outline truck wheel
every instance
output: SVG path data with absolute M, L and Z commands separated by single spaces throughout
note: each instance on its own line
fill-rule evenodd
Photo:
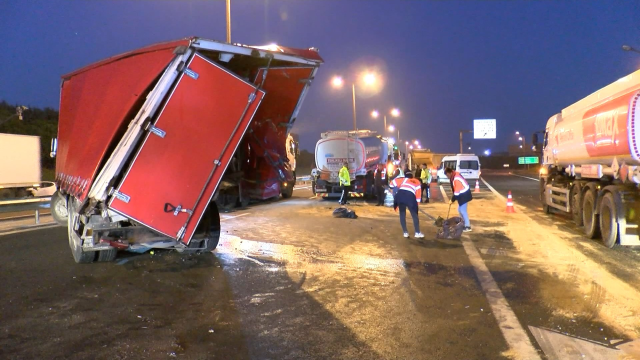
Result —
M 607 193 L 603 198 L 600 207 L 600 227 L 602 240 L 605 246 L 612 249 L 618 241 L 618 221 L 614 197 L 611 193 Z
M 10 189 L 0 189 L 0 200 L 4 200 L 11 199 L 13 196 L 14 195 L 12 190 Z
M 596 238 L 599 234 L 599 218 L 595 211 L 595 195 L 593 190 L 587 190 L 584 195 L 583 202 L 583 219 L 585 235 L 589 238 L 592 239 Z
M 110 248 L 112 249 L 98 251 L 98 255 L 97 260 L 99 262 L 111 262 L 116 259 L 117 253 L 117 249 L 115 248 Z
M 543 213 L 547 214 L 551 214 L 551 209 L 552 209 L 548 204 L 547 206 L 546 197 L 546 183 L 543 179 L 543 181 L 540 181 L 540 201 L 541 199 Z
M 284 186 L 282 183 L 281 186 L 281 191 L 282 197 L 286 199 L 291 197 L 293 193 L 293 187 L 295 187 L 291 184 L 286 185 L 288 186 Z
M 68 230 L 69 245 L 74 259 L 76 263 L 91 263 L 95 260 L 96 252 L 94 251 L 85 252 L 82 247 L 81 239 L 75 232 L 73 228 L 73 223 L 79 216 L 78 212 L 77 212 L 75 203 L 75 199 L 70 198 L 68 205 L 69 213 L 67 226 Z
M 571 211 L 573 220 L 576 226 L 583 226 L 584 222 L 583 221 L 582 196 L 580 186 L 576 185 L 572 187 L 570 197 L 571 205 Z
M 51 198 L 50 204 L 50 208 L 52 216 L 55 222 L 62 226 L 66 226 L 68 222 L 68 212 L 66 203 L 66 199 L 63 195 L 56 191 Z
M 194 238 L 189 244 L 189 248 L 200 248 L 204 247 L 206 249 L 194 251 L 197 252 L 211 252 L 217 247 L 220 237 L 220 216 L 216 203 L 210 203 L 195 231 Z M 182 253 L 190 253 L 189 251 L 185 251 Z M 206 248 L 205 245 L 205 238 L 206 240 Z
M 238 200 L 238 196 L 233 194 L 220 193 L 215 201 L 217 208 L 221 209 L 225 211 L 229 211 L 235 208 Z

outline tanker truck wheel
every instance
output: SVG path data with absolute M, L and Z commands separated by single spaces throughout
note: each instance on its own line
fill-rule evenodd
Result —
M 551 212 L 551 208 L 546 202 L 546 181 L 542 180 L 541 182 L 540 180 L 540 198 L 542 205 L 543 212 L 546 214 L 550 214 Z
M 590 189 L 585 192 L 582 205 L 583 211 L 583 215 L 584 231 L 586 236 L 591 239 L 598 237 L 599 233 L 599 220 L 598 216 L 595 211 L 595 196 L 594 191 Z
M 618 241 L 618 229 L 619 227 L 614 197 L 612 193 L 607 193 L 603 198 L 600 207 L 600 215 L 599 213 L 601 236 L 602 240 L 605 246 L 612 249 Z
M 65 196 L 56 191 L 51 198 L 50 204 L 50 208 L 52 216 L 55 222 L 62 226 L 66 226 L 68 222 L 68 217 L 67 202 Z
M 583 215 L 581 187 L 577 184 L 572 187 L 570 195 L 570 200 L 571 212 L 573 220 L 576 226 L 583 226 L 584 222 L 583 221 Z
M 85 252 L 82 247 L 82 241 L 80 237 L 73 228 L 74 221 L 79 217 L 77 210 L 77 205 L 75 199 L 71 197 L 68 202 L 68 207 L 69 213 L 67 226 L 68 230 L 69 245 L 74 259 L 76 263 L 91 263 L 95 260 L 96 252 L 94 251 Z

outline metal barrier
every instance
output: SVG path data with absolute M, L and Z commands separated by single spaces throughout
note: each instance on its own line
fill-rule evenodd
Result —
M 38 224 L 40 223 L 40 212 L 41 208 L 40 206 L 44 203 L 48 203 L 51 201 L 51 197 L 41 197 L 37 198 L 33 198 L 14 200 L 0 201 L 0 213 L 7 213 L 23 211 L 35 211 L 35 223 Z M 26 217 L 30 217 L 31 215 L 11 217 L 5 218 L 0 218 L 0 221 L 13 220 Z

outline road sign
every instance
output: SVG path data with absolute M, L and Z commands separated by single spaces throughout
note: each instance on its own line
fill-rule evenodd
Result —
M 539 158 L 537 157 L 518 157 L 518 164 L 538 164 L 539 162 Z
M 496 119 L 474 119 L 474 139 L 496 139 Z

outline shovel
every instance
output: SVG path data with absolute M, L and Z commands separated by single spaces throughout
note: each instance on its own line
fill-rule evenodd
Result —
M 449 218 L 450 211 L 452 203 L 450 203 L 449 206 L 447 215 L 446 219 L 443 219 L 443 218 L 439 216 L 436 220 L 435 222 L 435 226 L 440 227 L 442 227 L 445 220 Z

